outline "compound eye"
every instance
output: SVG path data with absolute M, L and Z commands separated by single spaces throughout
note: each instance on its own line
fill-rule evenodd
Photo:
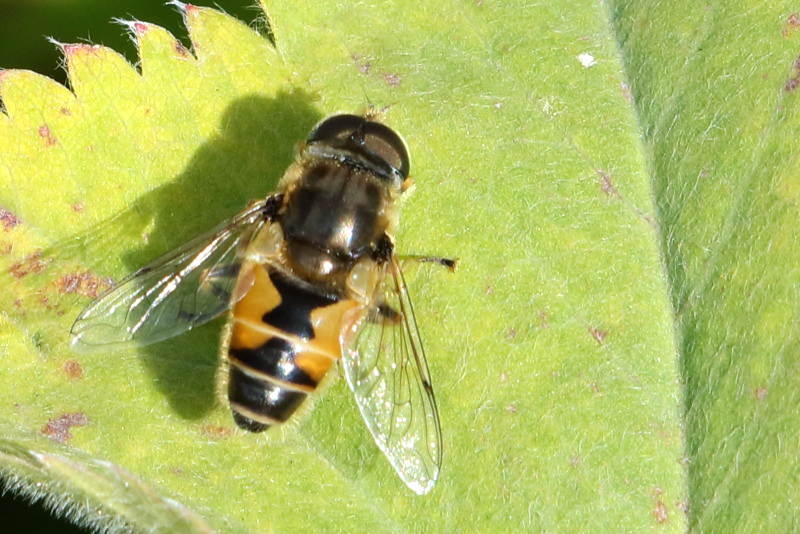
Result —
M 369 152 L 379 157 L 399 172 L 403 179 L 408 177 L 410 164 L 407 147 L 401 137 L 394 130 L 383 124 L 374 122 L 367 122 L 365 130 L 364 143 Z
M 395 131 L 381 123 L 369 121 L 358 115 L 341 114 L 329 117 L 320 122 L 309 135 L 308 143 L 321 143 L 334 148 L 345 149 L 363 156 L 372 161 L 386 165 L 401 175 L 404 180 L 408 175 L 410 165 L 408 151 L 403 140 Z
M 365 121 L 362 117 L 354 115 L 343 114 L 329 117 L 325 119 L 316 126 L 309 135 L 308 139 L 308 143 L 321 142 L 337 146 L 346 142 L 353 133 L 363 128 Z

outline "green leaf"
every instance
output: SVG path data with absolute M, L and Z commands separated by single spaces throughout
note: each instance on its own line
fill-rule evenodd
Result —
M 123 530 L 130 524 L 146 525 L 153 530 L 176 532 L 211 532 L 211 528 L 199 515 L 171 499 L 158 495 L 141 480 L 117 465 L 88 455 L 74 448 L 64 446 L 52 440 L 44 440 L 36 434 L 23 431 L 4 422 L 0 426 L 0 466 L 6 488 L 20 493 L 33 500 L 43 500 L 45 505 L 57 513 L 65 514 L 70 520 L 97 530 L 107 529 L 111 531 Z M 69 425 L 86 421 L 85 417 L 72 414 L 50 424 L 51 431 L 59 433 L 68 432 Z M 92 498 L 100 498 L 103 504 L 100 510 L 90 504 Z
M 0 96 L 8 116 L 0 114 L 0 273 L 0 468 L 7 483 L 70 509 L 76 520 L 114 529 L 361 532 L 474 531 L 681 531 L 689 524 L 706 531 L 767 525 L 791 531 L 797 426 L 784 407 L 796 399 L 793 326 L 797 242 L 788 226 L 797 210 L 791 141 L 795 137 L 793 44 L 800 35 L 777 6 L 758 8 L 758 24 L 727 8 L 615 2 L 610 12 L 597 2 L 526 5 L 511 3 L 372 3 L 353 5 L 277 1 L 266 8 L 276 46 L 247 26 L 209 8 L 186 7 L 191 53 L 156 25 L 130 24 L 141 57 L 140 72 L 110 49 L 88 45 L 63 45 L 71 91 L 29 71 L 0 72 Z M 119 353 L 77 355 L 68 351 L 68 325 L 100 289 L 272 191 L 300 141 L 318 119 L 337 111 L 364 112 L 370 104 L 385 110 L 385 120 L 404 135 L 411 149 L 416 192 L 403 204 L 399 251 L 460 257 L 457 273 L 433 273 L 432 289 L 416 296 L 443 421 L 445 456 L 441 480 L 431 494 L 418 498 L 403 486 L 370 438 L 343 381 L 334 382 L 296 422 L 274 435 L 250 435 L 235 428 L 221 393 L 217 349 L 221 321 L 158 345 Z M 752 36 L 747 50 L 724 35 Z M 685 469 L 684 423 L 690 463 Z
M 614 18 L 634 88 L 646 149 L 651 156 L 654 189 L 658 204 L 686 383 L 687 453 L 690 459 L 691 526 L 698 531 L 792 531 L 797 529 L 798 451 L 800 428 L 795 408 L 800 401 L 797 366 L 800 248 L 796 228 L 800 195 L 797 149 L 800 75 L 800 16 L 794 3 L 780 1 L 702 4 L 690 2 L 657 3 L 616 2 Z

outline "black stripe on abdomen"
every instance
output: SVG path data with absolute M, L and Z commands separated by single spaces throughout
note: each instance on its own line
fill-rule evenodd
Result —
M 278 382 L 296 385 L 300 389 L 314 390 L 318 383 L 313 379 L 297 365 L 293 362 L 296 355 L 295 345 L 284 339 L 273 337 L 260 347 L 254 349 L 238 348 L 240 349 L 229 348 L 229 358 L 235 364 L 250 370 L 252 374 L 258 373 L 273 378 Z
M 283 423 L 291 416 L 307 397 L 307 393 L 288 388 L 264 378 L 243 371 L 235 362 L 231 361 L 229 374 L 228 395 L 231 408 L 237 425 L 246 430 L 253 432 L 265 431 L 269 426 Z

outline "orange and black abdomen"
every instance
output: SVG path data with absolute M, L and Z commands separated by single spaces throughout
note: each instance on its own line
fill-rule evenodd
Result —
M 263 431 L 270 426 L 285 422 L 317 387 L 335 360 L 340 357 L 339 337 L 345 313 L 356 306 L 355 302 L 325 295 L 309 286 L 266 265 L 249 263 L 244 266 L 242 276 L 250 277 L 247 291 L 235 305 L 228 354 L 230 364 L 228 394 L 235 421 L 240 427 L 253 432 Z

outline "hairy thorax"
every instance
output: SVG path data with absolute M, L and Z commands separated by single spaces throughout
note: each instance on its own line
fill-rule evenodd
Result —
M 315 158 L 298 170 L 296 179 L 287 185 L 283 211 L 279 217 L 285 240 L 285 252 L 287 261 L 296 276 L 311 283 L 324 285 L 332 292 L 339 293 L 349 272 L 360 259 L 371 257 L 383 236 L 391 231 L 391 210 L 393 202 L 387 189 L 373 173 L 334 161 Z

